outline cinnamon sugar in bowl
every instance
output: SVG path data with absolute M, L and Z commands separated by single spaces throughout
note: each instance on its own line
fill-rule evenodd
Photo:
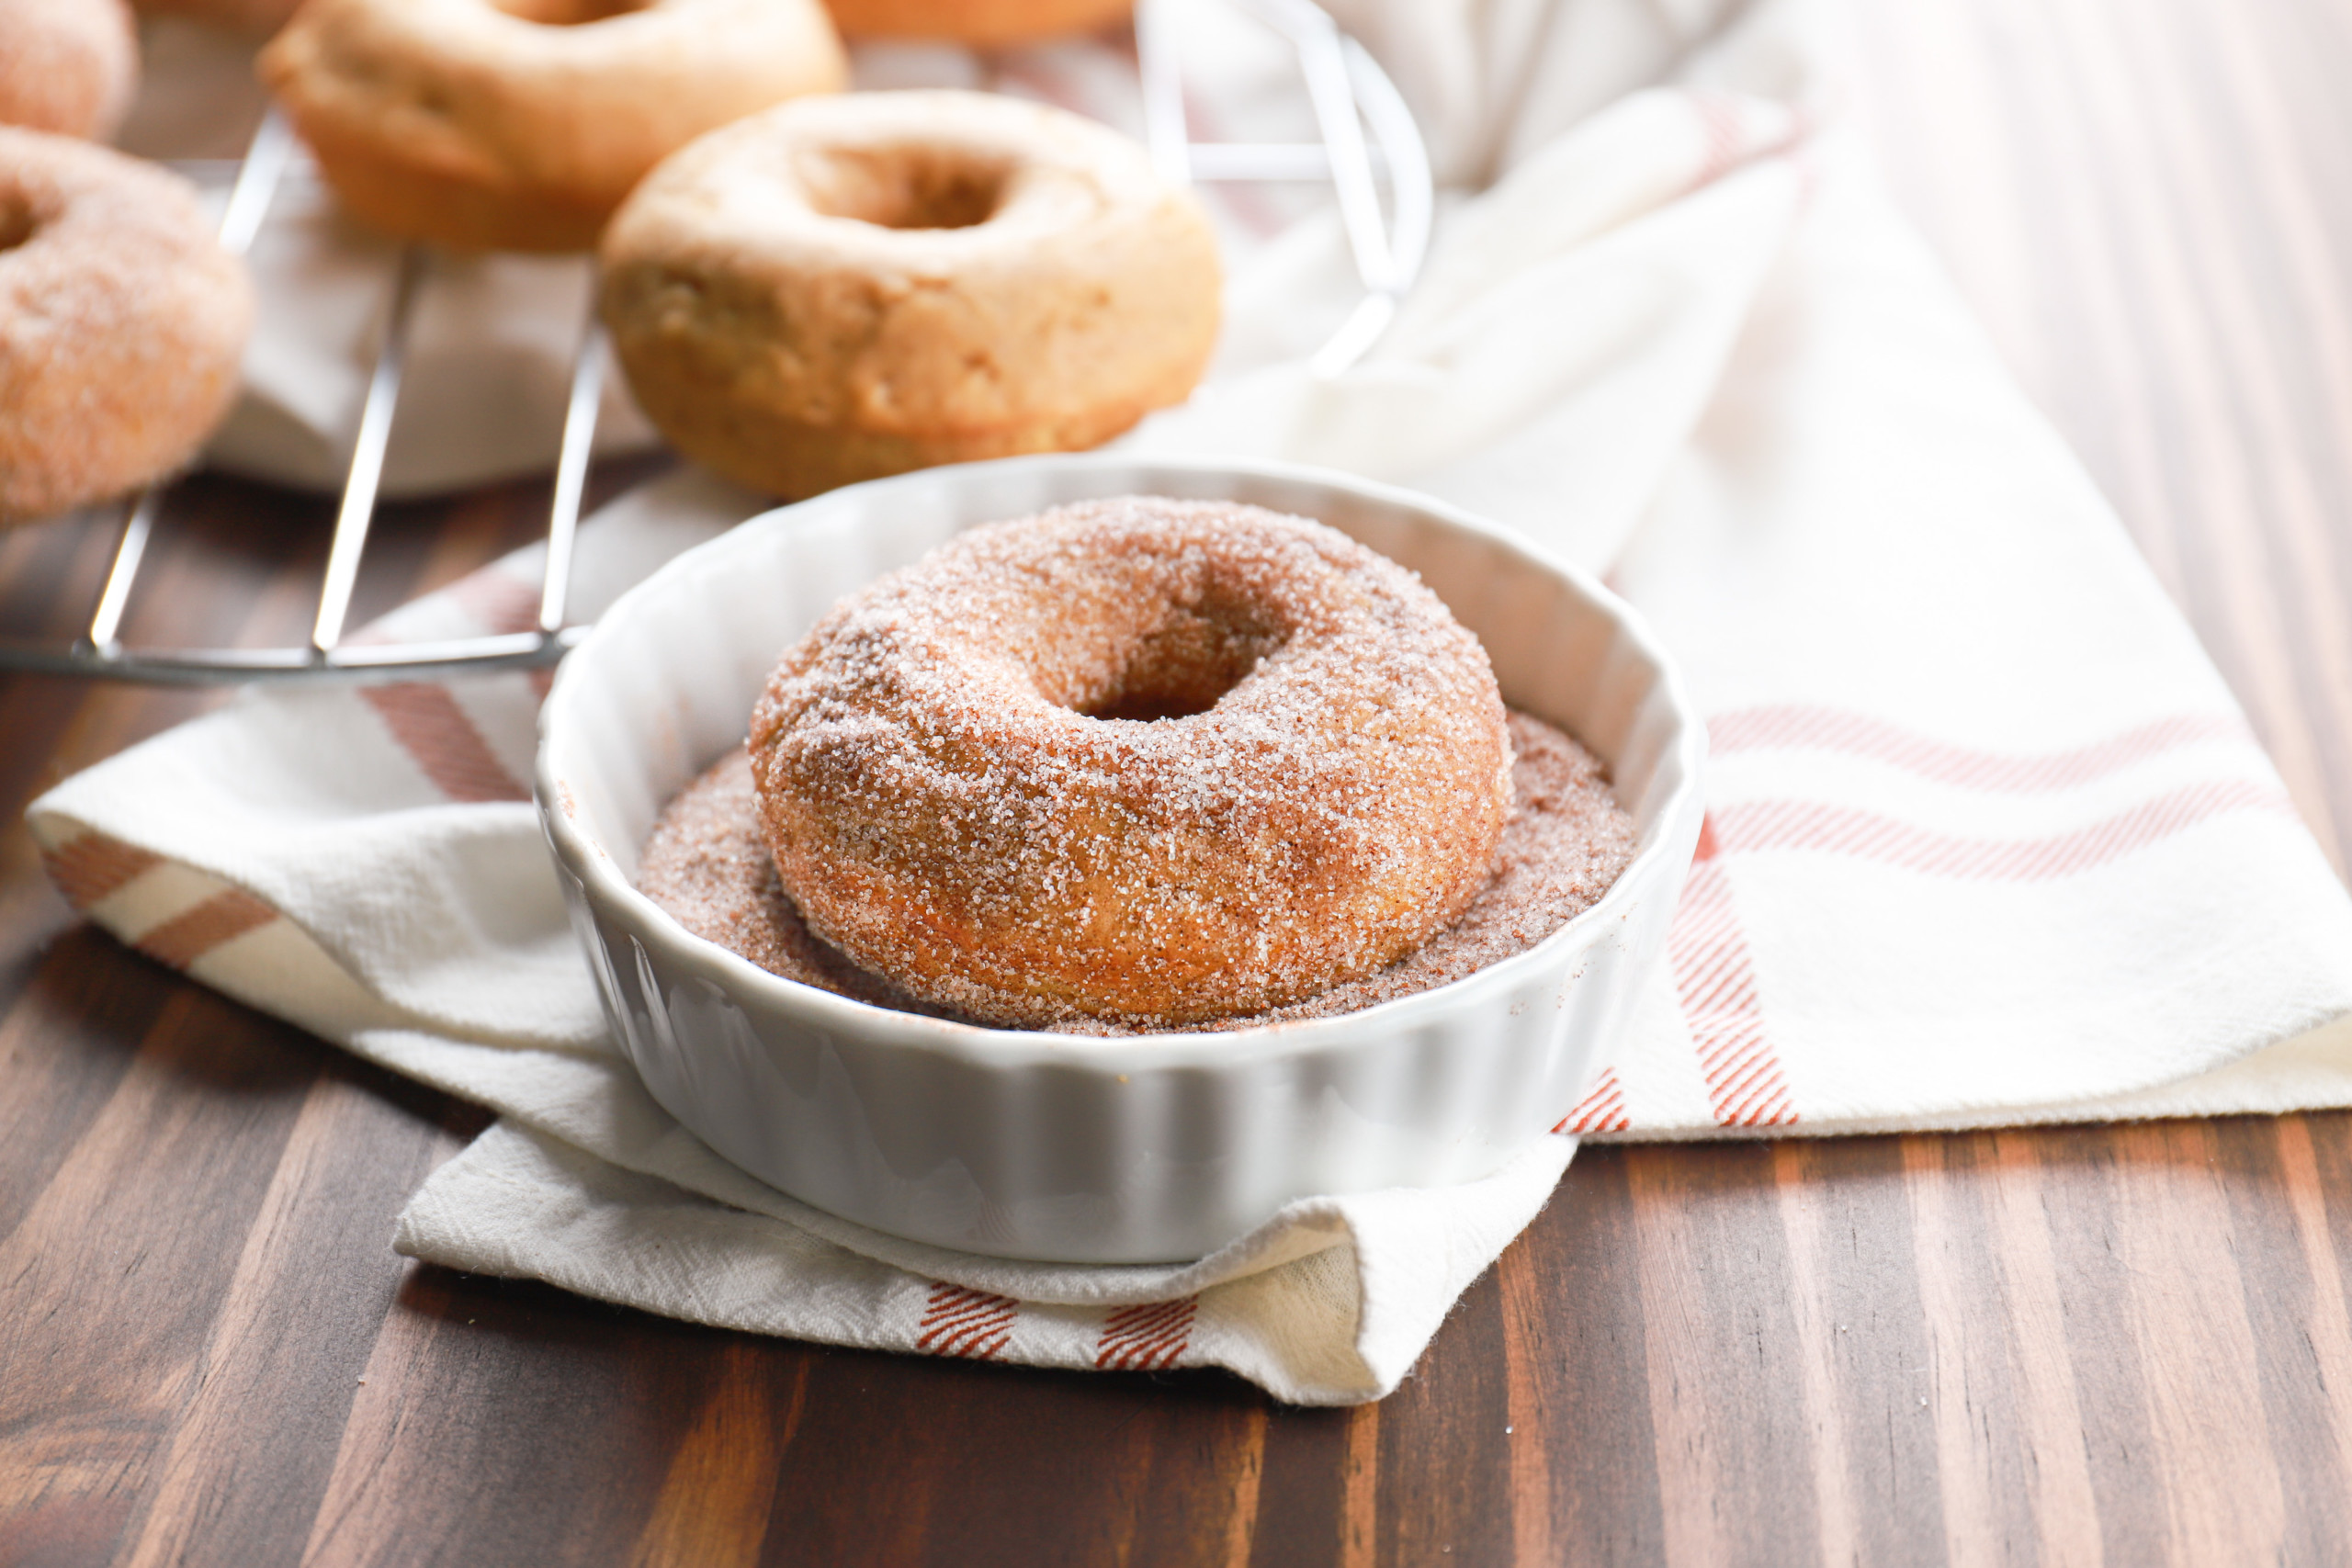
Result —
M 680 558 L 619 601 L 564 665 L 542 715 L 537 796 L 561 881 L 618 1042 L 658 1102 L 733 1163 L 805 1202 L 892 1235 L 993 1256 L 1070 1262 L 1160 1262 L 1202 1257 L 1300 1197 L 1468 1181 L 1488 1175 L 1564 1118 L 1620 1033 L 1663 950 L 1671 910 L 1699 833 L 1703 728 L 1639 617 L 1588 578 L 1474 519 L 1406 492 L 1313 470 L 1041 457 L 924 471 L 843 490 L 766 515 Z M 742 741 L 749 714 L 778 656 L 841 598 L 971 526 L 1119 494 L 1241 502 L 1323 522 L 1417 573 L 1485 646 L 1506 703 L 1571 733 L 1600 759 L 1638 836 L 1632 861 L 1599 901 L 1532 946 L 1451 982 L 1347 1012 L 1208 1032 L 1114 1035 L 996 1029 L 888 1008 L 782 977 L 688 931 L 638 888 L 639 852 L 666 803 Z

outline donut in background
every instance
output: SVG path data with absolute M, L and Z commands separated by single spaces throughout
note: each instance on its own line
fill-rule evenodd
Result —
M 1142 147 L 1096 123 L 1055 108 L 983 94 L 910 91 L 800 100 L 711 133 L 660 165 L 616 216 L 602 246 L 604 317 L 640 407 L 681 450 L 741 483 L 789 498 L 928 465 L 1097 446 L 1192 391 L 1214 347 L 1221 304 L 1215 235 L 1193 197 L 1159 180 Z
M 76 139 L 0 126 L 0 523 L 25 522 L 116 495 L 163 477 L 190 458 L 226 412 L 237 389 L 239 361 L 253 316 L 253 292 L 242 265 L 221 249 L 190 185 L 165 170 Z
M 587 248 L 628 190 L 663 157 L 709 130 L 799 95 L 839 92 L 847 83 L 846 55 L 817 0 L 311 0 L 262 52 L 258 67 L 347 209 L 389 234 L 463 249 L 561 251 Z
M 128 110 L 139 79 L 137 41 L 131 15 L 124 0 L 0 0 L 0 123 L 101 141 L 112 134 Z

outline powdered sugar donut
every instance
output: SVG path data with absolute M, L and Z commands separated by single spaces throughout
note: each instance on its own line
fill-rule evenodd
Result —
M 0 0 L 0 122 L 89 139 L 110 136 L 127 112 L 138 82 L 138 48 L 132 18 L 125 0 Z
M 1481 645 L 1413 575 L 1326 526 L 1247 506 L 1127 497 L 972 531 L 840 604 L 784 659 L 754 712 L 749 743 L 765 832 L 785 886 L 818 935 L 919 998 L 987 1022 L 1030 1027 L 1090 1017 L 1155 1026 L 1200 1022 L 1282 1005 L 1380 969 L 1455 919 L 1487 880 L 1511 800 L 1511 746 L 1490 667 Z
M 222 251 L 187 182 L 159 168 L 78 140 L 0 127 L 0 522 L 37 518 L 121 492 L 163 476 L 190 457 L 225 412 L 237 388 L 239 361 L 253 313 L 252 291 L 241 264 Z

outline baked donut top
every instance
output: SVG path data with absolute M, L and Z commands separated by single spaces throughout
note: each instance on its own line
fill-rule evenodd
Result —
M 607 212 L 664 156 L 714 128 L 802 92 L 835 92 L 846 84 L 846 59 L 824 13 L 812 0 L 308 0 L 256 62 L 261 74 L 322 155 L 365 145 L 416 172 L 514 197 L 555 190 Z
M 1410 573 L 1329 527 L 1248 506 L 1126 497 L 974 530 L 838 606 L 780 664 L 753 716 L 750 745 L 769 839 L 786 886 L 824 938 L 918 996 L 980 1020 L 1033 1025 L 1080 1015 L 1166 1025 L 1275 1007 L 1384 966 L 1453 919 L 1486 881 L 1512 793 L 1505 716 L 1483 648 Z
M 992 95 L 910 90 L 797 100 L 706 136 L 665 161 L 634 197 L 623 221 L 663 228 L 759 255 L 765 269 L 804 277 L 847 263 L 900 268 L 912 280 L 930 264 L 967 268 L 990 255 L 1022 276 L 1050 276 L 1052 260 L 1035 254 L 1040 237 L 1081 249 L 1092 242 L 1087 229 L 1181 199 L 1157 175 L 1138 144 L 1069 112 Z M 617 224 L 611 245 L 627 250 L 632 241 Z
M 1106 128 L 1059 109 L 974 92 L 906 92 L 801 99 L 717 130 L 662 162 L 617 211 L 600 245 L 605 320 L 640 399 L 678 444 L 744 482 L 796 493 L 922 464 L 1094 445 L 1190 392 L 1215 343 L 1221 291 L 1215 233 L 1191 194 L 1159 178 L 1143 148 Z M 798 462 L 778 460 L 786 444 L 816 449 Z

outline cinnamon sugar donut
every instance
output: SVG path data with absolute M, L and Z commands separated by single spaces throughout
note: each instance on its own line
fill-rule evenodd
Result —
M 640 407 L 680 449 L 741 483 L 788 498 L 933 464 L 1093 446 L 1191 392 L 1213 348 L 1220 308 L 1216 239 L 1191 195 L 1161 183 L 1140 147 L 1101 126 L 1057 109 L 972 92 L 909 92 L 800 100 L 716 131 L 662 164 L 617 213 L 602 244 L 603 314 Z
M 128 110 L 138 82 L 138 49 L 132 17 L 124 0 L 0 0 L 0 123 L 99 140 L 113 133 Z
M 1164 1028 L 1280 1006 L 1382 968 L 1454 919 L 1486 883 L 1511 799 L 1512 750 L 1485 650 L 1413 575 L 1326 526 L 1248 506 L 1126 497 L 977 529 L 839 604 L 778 666 L 753 714 L 749 746 L 765 832 L 784 886 L 819 936 L 920 999 L 987 1022 L 1028 1027 L 1088 1017 Z
M 460 248 L 558 251 L 586 248 L 629 189 L 664 156 L 711 129 L 801 94 L 839 92 L 847 83 L 846 56 L 819 0 L 309 0 L 259 57 L 259 67 L 347 208 L 386 232 Z
M 840 30 L 853 37 L 937 39 L 982 45 L 999 45 L 1100 29 L 1125 18 L 1132 11 L 1134 0 L 826 0 Z
M 87 142 L 0 127 L 0 523 L 40 517 L 123 491 L 161 477 L 190 457 L 228 408 L 254 307 L 243 265 L 220 248 L 189 186 L 172 174 Z
M 1383 969 L 1276 1009 L 1178 1026 L 1190 1031 L 1219 1031 L 1340 1015 L 1452 984 L 1535 946 L 1600 899 L 1634 856 L 1639 836 L 1631 816 L 1614 799 L 1604 767 L 1570 735 L 1529 715 L 1511 710 L 1507 716 L 1514 754 L 1514 799 L 1487 882 L 1458 919 Z M 719 945 L 771 973 L 873 1006 L 953 1018 L 944 1009 L 913 999 L 888 979 L 858 967 L 814 936 L 782 886 L 763 834 L 748 757 L 737 748 L 670 800 L 640 851 L 638 887 L 693 935 Z M 1070 1018 L 1055 1025 L 1071 1033 L 1145 1032 L 1131 1022 Z

